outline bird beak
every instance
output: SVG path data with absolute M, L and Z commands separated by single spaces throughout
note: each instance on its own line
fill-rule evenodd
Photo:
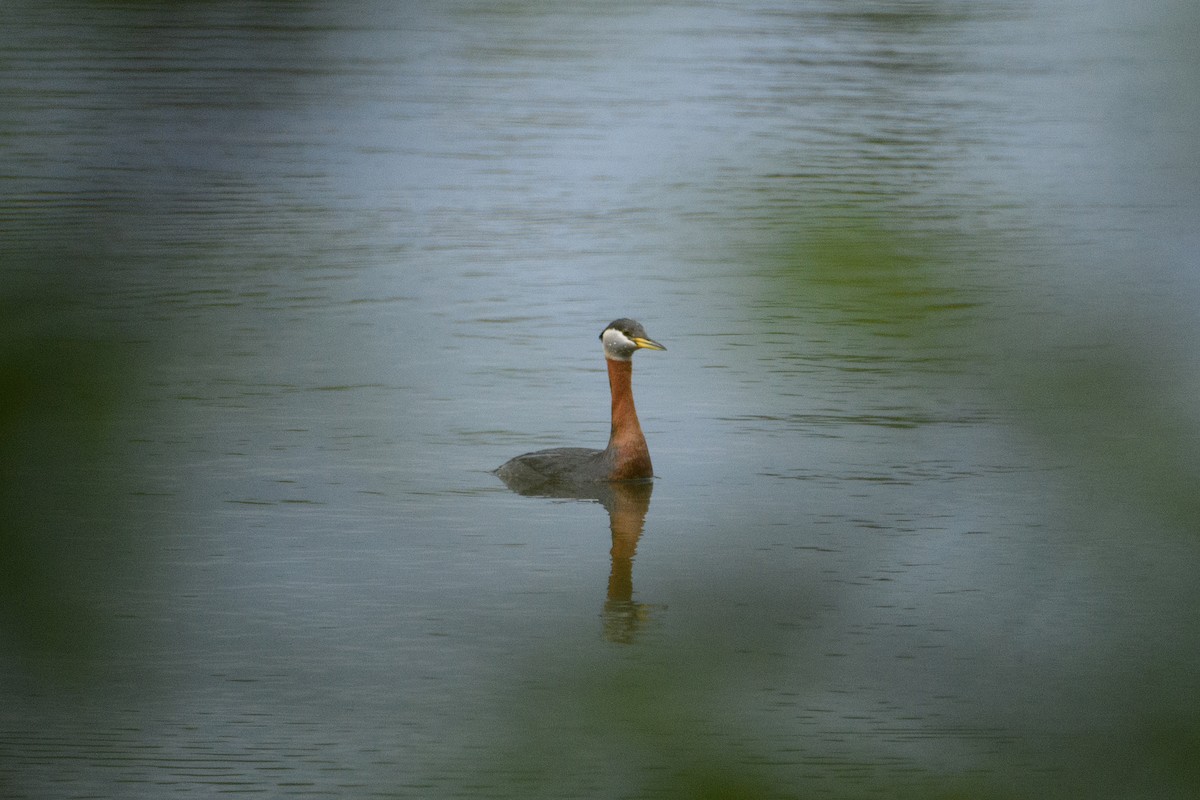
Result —
M 663 345 L 651 339 L 640 337 L 632 337 L 633 343 L 640 349 L 647 349 L 665 351 L 666 349 Z

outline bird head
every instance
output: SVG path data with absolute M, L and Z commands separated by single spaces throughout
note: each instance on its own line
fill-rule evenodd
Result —
M 634 352 L 639 349 L 666 350 L 664 346 L 648 337 L 642 325 L 634 320 L 626 318 L 622 318 L 613 321 L 601 332 L 600 339 L 603 344 L 606 358 L 619 361 L 630 361 Z

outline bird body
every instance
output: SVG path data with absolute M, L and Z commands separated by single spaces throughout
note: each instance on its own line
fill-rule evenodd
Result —
M 541 450 L 517 456 L 497 469 L 495 473 L 511 487 L 519 491 L 552 485 L 573 486 L 602 482 L 648 480 L 653 477 L 653 468 L 648 449 L 636 412 L 632 391 L 632 354 L 639 349 L 666 350 L 662 345 L 647 337 L 644 328 L 636 321 L 622 318 L 610 323 L 599 336 L 604 346 L 612 400 L 611 413 L 612 423 L 608 445 L 602 450 L 572 447 Z

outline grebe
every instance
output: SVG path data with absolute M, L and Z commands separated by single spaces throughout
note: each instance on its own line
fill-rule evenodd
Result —
M 600 334 L 607 365 L 612 401 L 610 438 L 606 450 L 569 447 L 548 449 L 516 456 L 494 471 L 511 488 L 520 491 L 553 484 L 573 486 L 611 481 L 647 480 L 653 477 L 653 470 L 646 442 L 635 409 L 631 382 L 633 353 L 638 349 L 667 350 L 664 346 L 649 338 L 641 324 L 631 319 L 623 318 L 611 322 Z

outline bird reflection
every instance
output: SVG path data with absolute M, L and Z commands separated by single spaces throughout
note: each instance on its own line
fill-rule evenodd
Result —
M 611 536 L 611 566 L 603 612 L 603 627 L 605 638 L 620 645 L 634 642 L 640 629 L 649 621 L 653 610 L 660 607 L 633 601 L 633 563 L 649 509 L 653 483 L 649 481 L 634 481 L 599 483 L 582 486 L 546 484 L 531 488 L 506 482 L 510 489 L 525 496 L 532 496 L 596 501 L 608 511 Z
M 647 482 L 637 483 L 612 483 L 607 486 L 608 496 L 599 500 L 608 512 L 612 539 L 611 566 L 603 617 L 605 638 L 618 643 L 632 643 L 641 625 L 649 619 L 652 606 L 633 601 L 633 588 L 632 569 L 638 543 L 642 534 L 654 484 Z

